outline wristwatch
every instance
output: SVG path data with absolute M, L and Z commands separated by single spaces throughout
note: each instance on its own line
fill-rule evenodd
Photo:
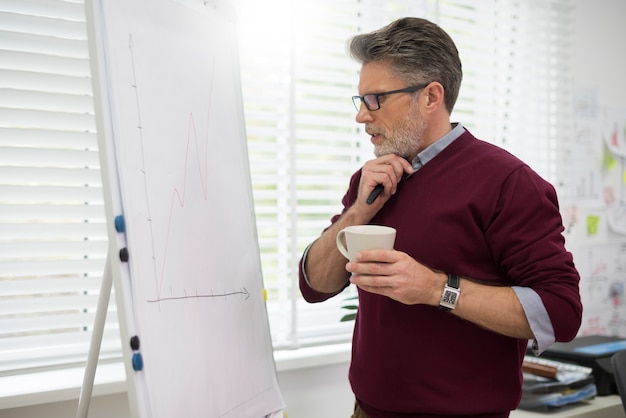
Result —
M 455 308 L 460 294 L 460 279 L 458 275 L 448 274 L 448 279 L 440 300 L 439 309 L 443 310 L 448 312 Z

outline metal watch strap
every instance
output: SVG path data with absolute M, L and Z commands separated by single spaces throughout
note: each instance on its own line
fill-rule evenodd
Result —
M 442 294 L 439 309 L 443 310 L 448 312 L 455 308 L 460 292 L 459 288 L 460 286 L 460 276 L 452 274 L 448 274 L 448 278 L 447 283 Z

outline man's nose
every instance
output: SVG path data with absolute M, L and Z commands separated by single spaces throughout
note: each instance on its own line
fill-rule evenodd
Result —
M 361 103 L 361 105 L 355 117 L 356 122 L 359 123 L 365 123 L 372 120 L 372 118 L 371 111 L 367 109 L 367 108 L 364 103 Z

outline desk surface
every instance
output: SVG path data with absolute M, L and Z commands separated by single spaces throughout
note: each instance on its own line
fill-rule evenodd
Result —
M 534 412 L 523 410 L 516 410 L 511 412 L 510 418 L 625 418 L 626 414 L 622 405 L 619 395 L 611 395 L 609 396 L 598 396 L 590 401 L 578 403 L 574 405 L 569 405 L 556 409 L 550 411 Z

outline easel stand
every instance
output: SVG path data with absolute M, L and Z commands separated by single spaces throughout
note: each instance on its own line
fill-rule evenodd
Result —
M 92 394 L 95 376 L 102 340 L 113 282 L 109 255 L 107 255 L 103 276 L 101 284 L 96 314 L 90 344 L 82 388 L 80 393 L 77 413 L 75 418 L 87 418 L 89 406 Z

